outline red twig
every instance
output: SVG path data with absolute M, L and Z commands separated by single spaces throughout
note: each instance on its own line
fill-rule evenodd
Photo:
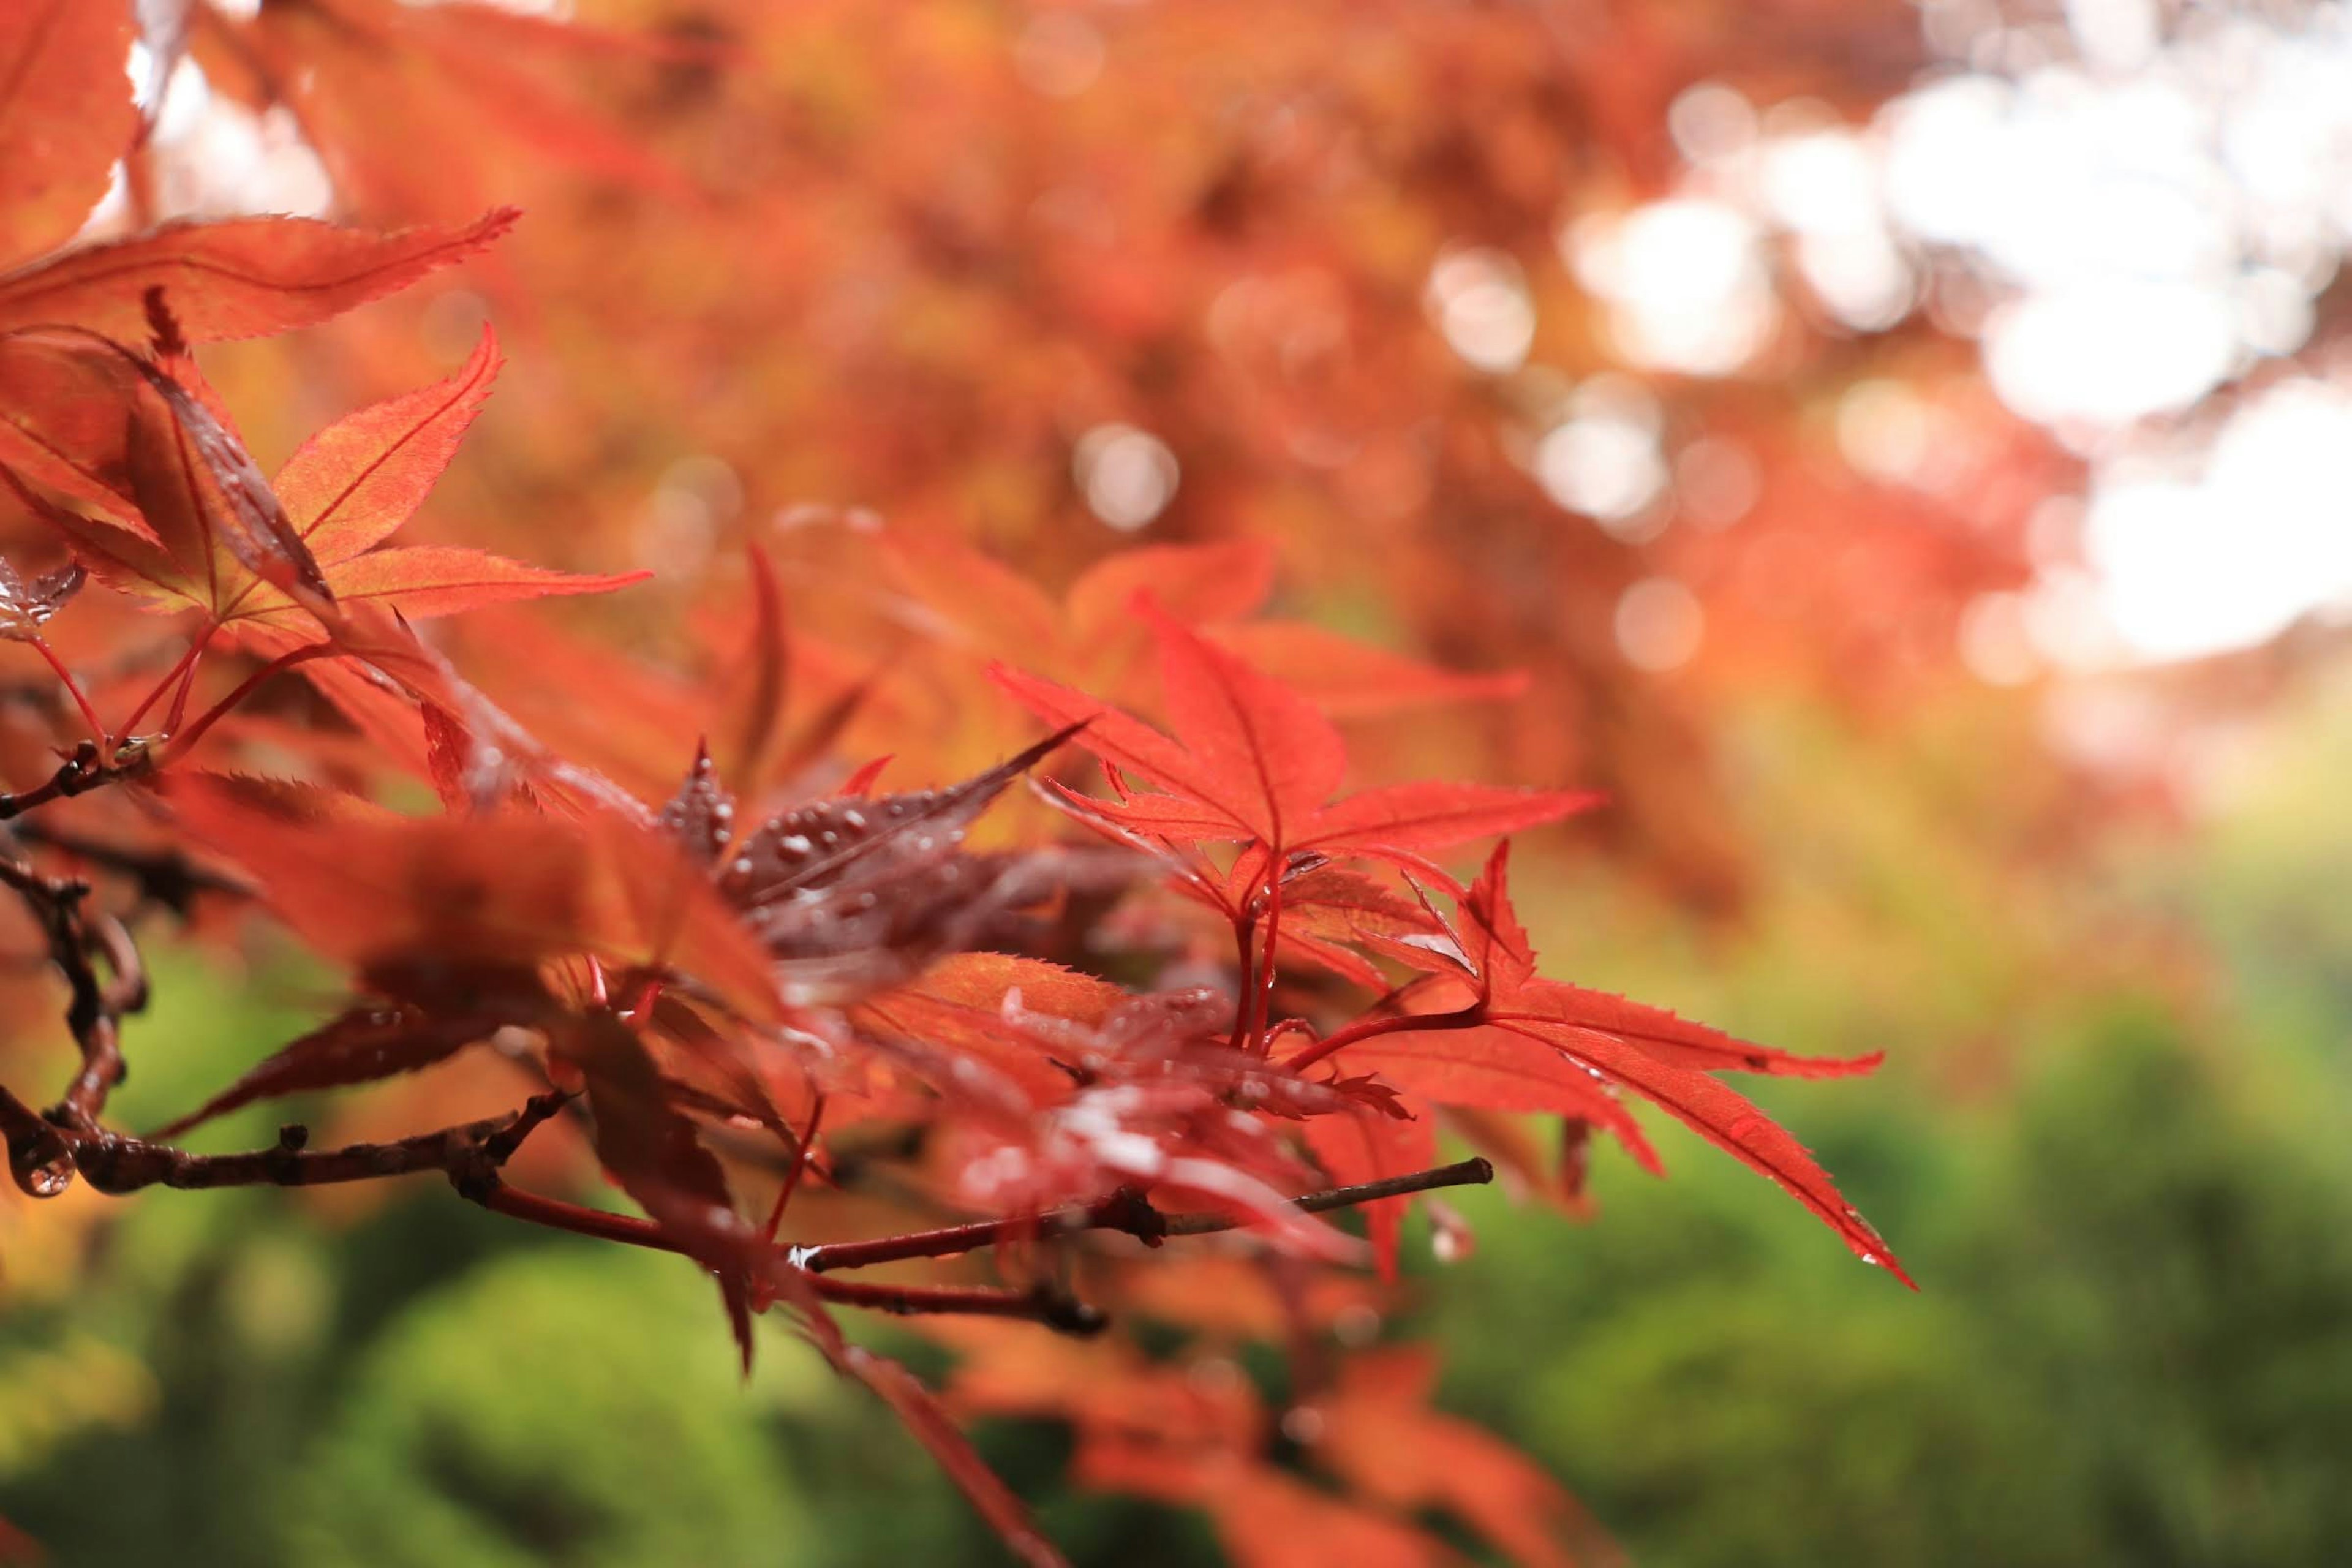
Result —
M 103 746 L 108 738 L 106 730 L 84 689 L 59 657 L 42 637 L 34 635 L 25 638 L 50 666 L 79 709 L 95 741 Z
M 1488 1018 L 1483 1002 L 1454 1012 L 1387 1016 L 1363 1019 L 1328 1036 L 1288 1059 L 1285 1065 L 1295 1072 L 1321 1060 L 1349 1045 L 1376 1037 L 1401 1032 L 1436 1032 L 1478 1026 Z
M 174 755 L 192 750 L 210 728 L 270 679 L 302 663 L 340 652 L 331 644 L 312 644 L 291 650 L 253 672 L 233 690 L 194 721 L 184 731 L 173 730 L 170 743 Z
M 814 1154 L 814 1141 L 820 1127 L 826 1105 L 826 1097 L 819 1091 L 814 1097 L 809 1120 L 796 1144 L 793 1160 L 785 1173 L 762 1232 L 763 1238 L 772 1243 L 778 1233 L 784 1213 L 796 1189 L 803 1172 Z
M 127 736 L 133 732 L 138 722 L 167 691 L 173 690 L 182 676 L 189 671 L 207 646 L 215 627 L 209 625 L 190 645 L 157 684 L 123 721 L 120 732 Z

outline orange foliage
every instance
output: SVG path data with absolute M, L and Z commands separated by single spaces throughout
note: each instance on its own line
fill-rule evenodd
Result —
M 47 1114 L 1 1094 L 13 1168 L 26 1190 L 347 1181 L 424 1168 L 513 1217 L 687 1254 L 715 1276 L 747 1358 L 753 1315 L 772 1310 L 892 1407 L 1026 1560 L 1055 1560 L 950 1414 L 1048 1414 L 1076 1427 L 1080 1479 L 1206 1508 L 1237 1559 L 1276 1564 L 1452 1561 L 1418 1516 L 1443 1510 L 1517 1562 L 1555 1564 L 1591 1536 L 1556 1485 L 1496 1440 L 1428 1408 L 1429 1363 L 1395 1347 L 1353 1357 L 1333 1324 L 1392 1287 L 1407 1215 L 1431 1189 L 1492 1171 L 1437 1164 L 1441 1126 L 1575 1202 L 1592 1128 L 1657 1165 L 1626 1099 L 1649 1100 L 1784 1187 L 1866 1260 L 1902 1271 L 1805 1150 L 1715 1075 L 1850 1073 L 1538 975 L 1495 851 L 1466 885 L 1443 858 L 1595 805 L 1585 790 L 1415 780 L 1422 771 L 1604 784 L 1617 847 L 1703 898 L 1736 891 L 1689 707 L 1795 666 L 1856 696 L 1945 676 L 1958 605 L 2018 574 L 2028 492 L 1866 495 L 1737 389 L 1666 388 L 1672 437 L 1742 453 L 1761 484 L 1740 527 L 1630 539 L 1566 520 L 1520 461 L 1540 390 L 1464 364 L 1425 321 L 1430 268 L 1458 240 L 1523 262 L 1552 363 L 1600 363 L 1597 312 L 1549 257 L 1561 210 L 1619 202 L 1664 178 L 1663 105 L 1701 70 L 1804 88 L 1830 31 L 1897 77 L 1908 53 L 1828 5 L 1626 10 L 1339 4 L 1040 9 L 1009 35 L 1000 7 L 709 1 L 597 31 L 467 4 L 302 0 L 255 11 L 142 6 L 156 81 L 192 59 L 227 100 L 291 114 L 351 221 L 163 219 L 183 169 L 131 97 L 128 15 L 111 4 L 34 4 L 0 23 L 0 634 L 46 658 L 0 733 L 22 947 L 67 976 L 83 1071 Z M 349 976 L 350 1004 L 166 1131 L 277 1096 L 364 1084 L 496 1052 L 536 1092 L 517 1115 L 355 1148 L 200 1158 L 104 1126 L 121 1016 L 140 1003 L 135 931 L 169 903 L 218 937 L 255 901 Z M 1665 569 L 1695 586 L 1710 625 L 1702 666 L 1671 691 L 1629 667 L 1607 630 L 1626 584 Z M 505 1162 L 546 1118 L 580 1118 L 597 1164 L 645 1216 L 613 1216 L 509 1185 Z M 943 1402 L 835 1325 L 848 1306 L 936 1315 L 968 1353 Z M 1298 1366 L 1293 1407 L 1271 1412 L 1215 1345 L 1234 1333 L 1283 1335 Z M 1871 349 L 1792 327 L 1772 368 L 1830 384 Z M 1981 402 L 1961 410 L 1985 468 L 2058 462 Z M 1123 1336 L 1126 1307 L 1196 1331 L 1189 1366 L 1152 1361 Z M 413 623 L 516 601 L 626 590 L 561 620 L 509 607 L 420 632 Z M 123 216 L 63 250 L 121 162 Z M 1097 494 L 1109 440 L 1146 482 L 1141 499 Z M 1559 1173 L 1502 1112 L 1559 1119 Z M 1822 625 L 1858 581 L 1902 610 Z M 1189 1266 L 1168 1255 L 1225 1231 L 1231 1250 Z M 1255 1293 L 1191 1282 L 1239 1268 Z

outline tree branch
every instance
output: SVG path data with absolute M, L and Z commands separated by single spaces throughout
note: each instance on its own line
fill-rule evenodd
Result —
M 1101 1200 L 1038 1214 L 871 1239 L 796 1248 L 796 1261 L 814 1274 L 916 1258 L 952 1256 L 1010 1241 L 1098 1230 L 1117 1230 L 1155 1246 L 1168 1237 L 1212 1234 L 1237 1228 L 1244 1222 L 1216 1214 L 1165 1215 L 1135 1189 L 1122 1188 Z M 1305 1212 L 1322 1213 L 1422 1191 L 1492 1182 L 1494 1167 L 1482 1157 L 1425 1171 L 1308 1194 L 1293 1201 Z
M 204 866 L 173 849 L 146 849 L 95 840 L 37 819 L 17 823 L 9 831 L 25 843 L 42 845 L 125 877 L 136 885 L 142 900 L 159 904 L 185 918 L 197 894 L 207 892 L 250 898 L 253 889 L 240 880 Z
M 83 905 L 90 886 L 78 879 L 47 877 L 6 856 L 0 856 L 0 882 L 17 893 L 44 931 L 52 961 L 65 976 L 72 992 L 66 1020 L 79 1049 L 83 1063 L 50 1119 L 79 1129 L 94 1131 L 109 1093 L 126 1075 L 120 1046 L 120 1020 L 124 1014 L 143 1008 L 148 997 L 143 963 L 127 929 L 111 915 L 85 916 Z M 102 956 L 113 977 L 110 984 L 101 984 L 93 959 Z
M 13 818 L 53 800 L 78 796 L 107 785 L 143 775 L 153 769 L 154 753 L 145 745 L 129 742 L 115 750 L 112 760 L 105 760 L 98 742 L 84 740 L 45 784 L 17 794 L 0 793 L 0 821 Z

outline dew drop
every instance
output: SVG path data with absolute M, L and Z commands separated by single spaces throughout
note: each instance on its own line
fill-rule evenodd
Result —
M 45 1199 L 59 1195 L 72 1184 L 77 1171 L 68 1154 L 61 1154 L 55 1158 L 38 1164 L 20 1166 L 14 1171 L 18 1186 L 29 1196 Z

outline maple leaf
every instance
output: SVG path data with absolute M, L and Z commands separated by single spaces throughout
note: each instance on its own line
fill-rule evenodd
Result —
M 249 873 L 261 896 L 316 950 L 373 976 L 411 976 L 401 995 L 446 1005 L 472 998 L 428 990 L 432 975 L 528 970 L 574 955 L 590 954 L 614 969 L 661 973 L 709 995 L 740 1018 L 773 1023 L 784 1016 L 769 954 L 669 839 L 613 812 L 591 809 L 571 819 L 507 808 L 462 817 L 405 818 L 319 788 L 192 773 L 163 775 L 163 793 L 184 831 L 226 854 Z
M 78 326 L 119 341 L 135 341 L 147 328 L 144 298 L 152 288 L 165 288 L 187 342 L 194 343 L 268 335 L 323 321 L 481 251 L 508 232 L 520 213 L 508 206 L 457 227 L 422 226 L 381 233 L 290 216 L 169 224 L 132 238 L 77 248 L 0 278 L 0 333 L 28 327 Z M 71 5 L 72 10 L 102 13 L 108 5 Z
M 1036 1529 L 1026 1509 L 979 1456 L 938 1400 L 904 1365 L 845 1340 L 828 1316 L 819 1310 L 809 1313 L 808 1335 L 838 1372 L 866 1385 L 893 1411 L 1015 1556 L 1029 1568 L 1068 1568 L 1066 1560 Z
M 198 1109 L 155 1130 L 152 1136 L 168 1139 L 250 1103 L 296 1093 L 362 1084 L 430 1067 L 494 1031 L 506 1018 L 494 1012 L 438 1013 L 410 1004 L 388 1002 L 354 1007 L 284 1046 Z
M 1431 1119 L 1351 1107 L 1343 1112 L 1311 1119 L 1304 1125 L 1303 1138 L 1334 1184 L 1353 1184 L 1423 1170 L 1436 1163 L 1436 1133 Z M 1394 1282 L 1403 1220 L 1412 1202 L 1409 1197 L 1394 1197 L 1362 1205 L 1377 1269 L 1383 1282 Z
M 1437 1370 L 1435 1355 L 1423 1347 L 1389 1347 L 1351 1360 L 1343 1369 L 1338 1388 L 1308 1406 L 1319 1418 L 1309 1453 L 1318 1466 L 1346 1479 L 1359 1493 L 1408 1515 L 1431 1507 L 1451 1512 L 1523 1568 L 1567 1568 L 1572 1559 L 1561 1538 L 1578 1538 L 1578 1560 L 1616 1554 L 1591 1551 L 1600 1531 L 1578 1510 L 1565 1490 L 1538 1465 L 1485 1430 L 1430 1408 Z
M 608 1013 L 567 1018 L 550 1037 L 550 1050 L 580 1069 L 593 1125 L 593 1145 L 606 1172 L 681 1249 L 714 1272 L 747 1377 L 753 1360 L 751 1283 L 755 1271 L 765 1277 L 763 1238 L 736 1210 L 722 1167 L 698 1139 L 692 1122 L 671 1107 L 653 1059 L 635 1032 Z
M 702 752 L 661 820 L 712 873 L 717 890 L 782 965 L 793 994 L 803 1000 L 845 1000 L 905 978 L 944 952 L 970 944 L 991 921 L 1061 888 L 1079 863 L 1055 853 L 974 855 L 961 847 L 971 823 L 1025 770 L 1070 737 L 1066 730 L 968 780 L 941 789 L 809 802 L 738 834 L 733 823 L 735 801 L 720 788 L 707 752 Z
M 461 547 L 382 545 L 430 490 L 489 391 L 499 361 L 488 330 L 466 367 L 443 383 L 363 409 L 313 437 L 284 467 L 274 487 L 261 473 L 173 332 L 177 318 L 151 302 L 159 321 L 160 356 L 152 360 L 104 340 L 94 340 L 130 365 L 145 385 L 131 400 L 121 515 L 93 520 L 20 492 L 102 581 L 162 610 L 198 609 L 216 626 L 303 621 L 342 603 L 380 602 L 413 616 L 438 616 L 511 599 L 614 590 L 650 575 L 580 576 L 534 568 Z
M 1514 790 L 1471 784 L 1413 784 L 1378 787 L 1331 801 L 1348 766 L 1344 742 L 1323 711 L 1282 682 L 1272 679 L 1144 601 L 1137 602 L 1156 636 L 1164 698 L 1176 739 L 1070 688 L 998 664 L 990 673 L 1018 700 L 1049 723 L 1087 725 L 1078 742 L 1112 766 L 1158 786 L 1160 793 L 1127 793 L 1108 803 L 1049 785 L 1075 809 L 1133 832 L 1176 841 L 1255 840 L 1277 856 L 1288 851 L 1409 859 L 1475 838 L 1550 822 L 1597 802 L 1590 794 Z
M 1446 944 L 1384 943 L 1391 953 L 1447 980 L 1417 992 L 1422 1000 L 1467 995 L 1467 1005 L 1450 1011 L 1371 1018 L 1287 1058 L 1294 1070 L 1360 1046 L 1370 1047 L 1351 1059 L 1430 1098 L 1497 1109 L 1557 1110 L 1609 1128 L 1646 1169 L 1661 1169 L 1636 1124 L 1604 1086 L 1628 1088 L 1782 1187 L 1835 1231 L 1858 1256 L 1916 1289 L 1881 1237 L 1845 1200 L 1809 1152 L 1752 1103 L 1710 1075 L 1719 1068 L 1820 1077 L 1870 1070 L 1879 1059 L 1817 1060 L 1773 1052 L 1624 999 L 1538 977 L 1533 950 L 1509 902 L 1507 843 L 1495 849 L 1479 879 L 1457 898 L 1462 921 Z
M 1042 960 L 1003 953 L 971 952 L 950 955 L 934 964 L 914 981 L 861 1000 L 849 1012 L 850 1022 L 862 1033 L 925 1043 L 946 1051 L 982 1061 L 1041 1102 L 1066 1094 L 1073 1081 L 1068 1071 L 1032 1037 L 1007 1026 L 1007 1008 L 1016 1008 L 1024 1019 L 1055 1018 L 1086 1029 L 1098 1029 L 1128 998 L 1128 993 L 1106 981 Z
M 1024 668 L 1052 671 L 1097 691 L 1125 691 L 1132 668 L 1148 649 L 1151 627 L 1133 613 L 1138 595 L 1145 595 L 1169 619 L 1201 629 L 1211 640 L 1273 675 L 1330 716 L 1368 716 L 1436 701 L 1509 696 L 1524 687 L 1520 676 L 1461 676 L 1305 623 L 1246 619 L 1265 603 L 1275 583 L 1275 552 L 1265 541 L 1244 540 L 1147 546 L 1106 555 L 1076 578 L 1058 606 L 1022 574 L 952 538 L 913 541 L 887 538 L 885 552 L 894 577 L 959 641 L 1000 658 L 1018 658 Z
M 104 193 L 109 169 L 129 145 L 139 123 L 124 64 L 130 54 L 131 29 L 129 7 L 72 0 L 26 0 L 0 10 L 0 135 L 8 155 L 0 161 L 0 263 L 47 250 L 69 238 Z

